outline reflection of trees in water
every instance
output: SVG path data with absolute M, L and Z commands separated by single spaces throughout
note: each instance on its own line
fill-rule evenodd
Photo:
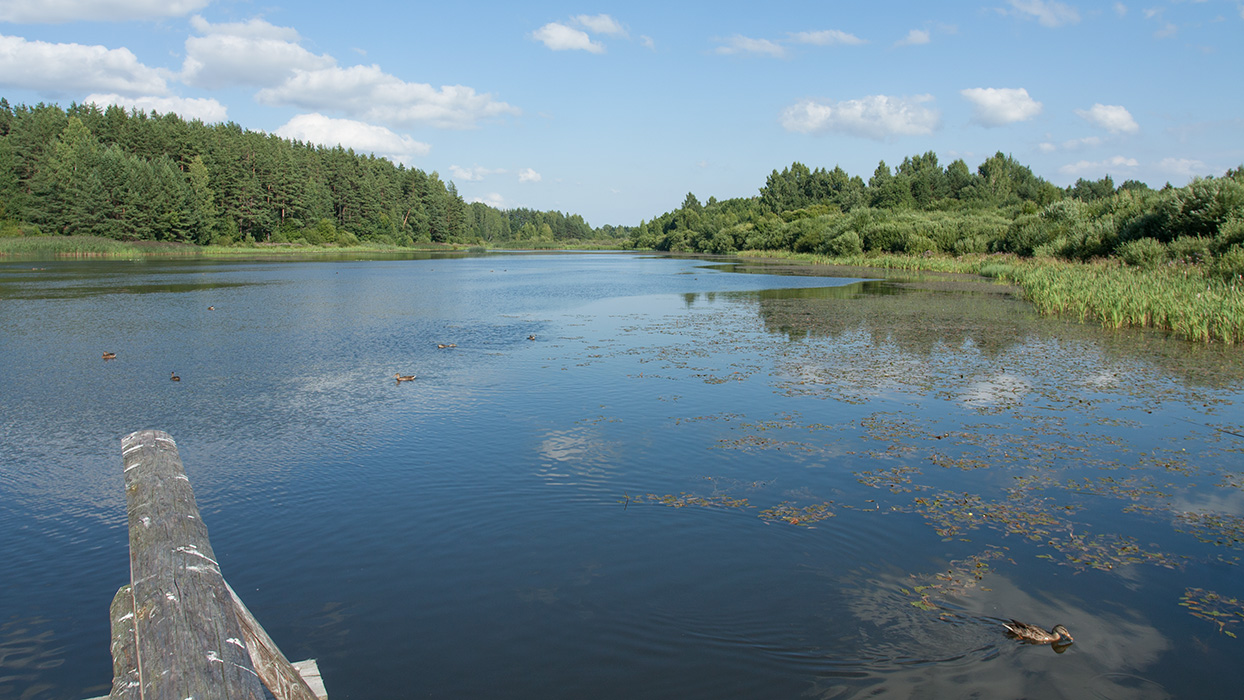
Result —
M 950 372 L 966 361 L 999 361 L 1039 346 L 1043 365 L 1076 364 L 1084 354 L 1100 354 L 1102 361 L 1130 372 L 1159 372 L 1183 383 L 1218 388 L 1232 387 L 1244 380 L 1244 348 L 1193 344 L 1158 333 L 1132 330 L 1108 331 L 1092 325 L 1039 317 L 1033 309 L 1014 295 L 1012 288 L 987 282 L 934 280 L 925 282 L 869 281 L 840 287 L 770 290 L 753 296 L 766 331 L 793 341 L 835 340 L 817 359 L 826 366 L 851 358 L 853 372 L 879 372 L 887 379 L 892 372 L 879 367 L 899 361 L 937 362 Z M 1122 385 L 1136 378 L 1127 375 L 1119 380 Z

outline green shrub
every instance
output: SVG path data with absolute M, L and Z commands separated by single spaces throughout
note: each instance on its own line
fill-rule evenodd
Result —
M 1187 236 L 1176 239 L 1168 244 L 1168 257 L 1174 260 L 1190 264 L 1201 264 L 1209 261 L 1212 257 L 1210 241 L 1202 238 Z
M 862 241 L 858 233 L 854 231 L 847 231 L 830 240 L 825 244 L 824 253 L 836 257 L 845 257 L 863 254 L 863 246 Z
M 907 235 L 906 227 L 895 221 L 881 220 L 872 222 L 860 230 L 862 241 L 866 250 L 871 251 L 897 253 L 906 251 Z
M 906 238 L 905 249 L 905 253 L 916 255 L 937 251 L 937 244 L 931 239 L 925 236 L 915 233 L 909 233 Z
M 38 227 L 32 224 L 25 224 L 10 220 L 5 220 L 0 223 L 0 238 L 38 236 L 42 235 Z
M 1234 247 L 1244 245 L 1244 212 L 1235 212 L 1220 225 L 1218 233 L 1214 240 L 1213 247 L 1220 255 Z
M 956 255 L 983 254 L 989 252 L 989 247 L 992 237 L 981 235 L 975 235 L 967 237 L 961 238 L 955 241 L 951 251 Z
M 1053 238 L 1052 232 L 1053 228 L 1049 222 L 1045 221 L 1038 215 L 1024 215 L 1019 217 L 1009 226 L 1000 243 L 1001 252 L 1010 252 L 1023 256 L 1031 256 L 1036 248 L 1049 243 Z
M 1125 243 L 1116 250 L 1117 254 L 1127 265 L 1152 270 L 1167 260 L 1167 248 L 1161 242 L 1151 238 L 1143 238 Z
M 1227 282 L 1244 281 L 1244 245 L 1235 245 L 1217 258 L 1210 267 L 1210 274 Z
M 725 231 L 717 231 L 706 243 L 706 252 L 718 254 L 724 254 L 736 252 L 734 237 Z

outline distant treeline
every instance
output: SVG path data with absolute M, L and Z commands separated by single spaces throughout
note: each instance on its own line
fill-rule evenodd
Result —
M 167 114 L 91 105 L 12 107 L 0 97 L 0 235 L 92 235 L 127 241 L 151 240 L 228 245 L 241 242 L 376 243 L 398 244 L 508 241 L 518 239 L 549 242 L 596 238 L 598 234 L 580 216 L 520 209 L 501 211 L 481 203 L 466 204 L 453 185 L 438 176 L 338 146 L 331 148 L 246 130 L 234 123 L 206 124 Z
M 1244 166 L 1227 172 L 1223 177 L 1197 179 L 1185 187 L 1154 190 L 1139 181 L 1128 181 L 1117 187 L 1109 176 L 1096 181 L 1081 180 L 1063 189 L 1038 177 L 1011 157 L 998 152 L 973 171 L 960 159 L 942 169 L 934 152 L 907 158 L 893 170 L 883 160 L 867 183 L 837 168 L 812 170 L 798 161 L 780 172 L 773 170 L 758 196 L 703 203 L 689 193 L 680 208 L 645 222 L 630 232 L 632 246 L 659 250 L 727 253 L 739 250 L 782 250 L 842 256 L 871 252 L 964 254 L 1000 252 L 1078 260 L 1117 256 L 1132 265 L 1150 267 L 1165 263 L 1205 263 L 1227 276 L 1244 273 Z

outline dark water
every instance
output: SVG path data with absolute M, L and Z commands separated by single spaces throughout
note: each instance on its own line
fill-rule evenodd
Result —
M 782 275 L 786 268 L 599 254 L 321 262 L 135 262 L 0 263 L 0 697 L 77 699 L 105 693 L 111 677 L 107 604 L 129 576 L 119 437 L 138 428 L 164 428 L 176 438 L 225 575 L 290 659 L 318 658 L 331 698 L 1021 697 L 1082 698 L 1234 697 L 1244 679 L 1244 472 L 1244 354 L 1039 318 L 999 287 L 926 278 L 898 283 Z M 1048 627 L 1065 623 L 1077 640 L 1061 653 L 1007 639 L 998 622 L 1013 617 Z M 420 375 L 398 386 L 394 373 Z

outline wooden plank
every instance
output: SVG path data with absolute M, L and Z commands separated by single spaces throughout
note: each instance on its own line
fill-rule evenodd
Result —
M 291 664 L 319 700 L 327 700 L 327 693 L 316 659 L 309 659 L 298 662 L 292 662 Z
M 140 694 L 132 587 L 127 584 L 118 590 L 110 607 L 110 613 L 112 636 L 110 647 L 113 660 L 114 676 L 110 696 L 111 700 L 139 700 Z
M 140 691 L 144 700 L 224 700 L 228 699 L 259 700 L 265 695 L 247 649 L 233 601 L 222 577 L 174 441 L 163 431 L 146 430 L 133 433 L 121 439 L 129 520 L 131 578 Z
M 226 580 L 225 584 L 232 598 L 241 627 L 243 636 L 254 667 L 265 685 L 277 700 L 317 700 L 317 695 L 287 659 L 247 608 Z

